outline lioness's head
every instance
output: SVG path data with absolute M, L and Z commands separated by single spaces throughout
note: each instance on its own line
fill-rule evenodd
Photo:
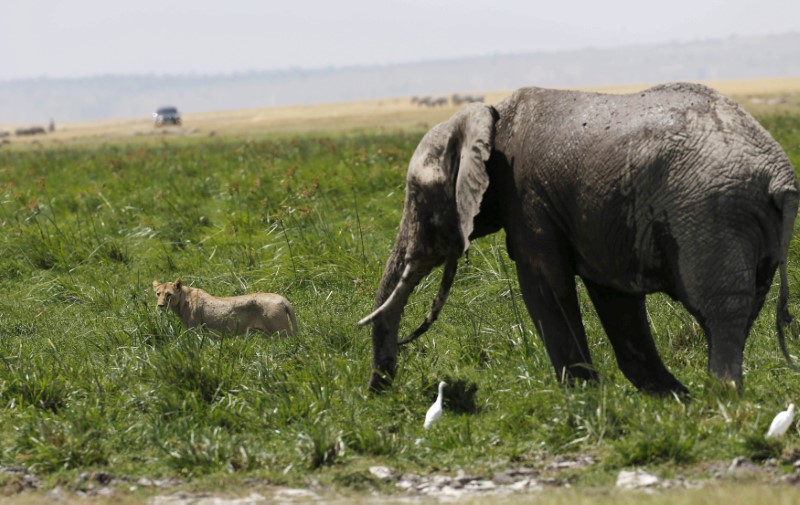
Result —
M 157 307 L 162 310 L 172 309 L 174 307 L 179 303 L 181 294 L 182 282 L 180 278 L 172 282 L 168 282 L 162 283 L 158 280 L 154 280 L 152 285 L 157 297 Z

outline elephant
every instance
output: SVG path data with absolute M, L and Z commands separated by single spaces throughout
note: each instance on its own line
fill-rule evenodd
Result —
M 636 93 L 620 95 L 523 87 L 496 105 L 470 104 L 425 133 L 409 162 L 405 190 L 405 203 L 399 230 L 377 290 L 374 311 L 358 323 L 372 326 L 373 351 L 370 389 L 378 392 L 390 384 L 396 372 L 398 347 L 424 333 L 438 317 L 455 278 L 458 261 L 475 239 L 504 229 L 508 255 L 515 263 L 521 294 L 558 379 L 568 383 L 599 380 L 591 359 L 576 292 L 576 276 L 582 280 L 624 375 L 638 390 L 657 395 L 688 392 L 663 364 L 651 334 L 644 297 L 660 291 L 681 302 L 701 326 L 708 344 L 708 371 L 741 391 L 744 344 L 779 268 L 780 280 L 776 324 L 780 348 L 791 365 L 782 328 L 792 320 L 788 310 L 787 254 L 798 207 L 798 185 L 794 168 L 780 146 L 760 124 L 734 101 L 703 85 L 671 82 Z M 398 342 L 398 330 L 404 308 L 415 286 L 439 265 L 444 265 L 441 284 L 426 319 L 408 338 Z

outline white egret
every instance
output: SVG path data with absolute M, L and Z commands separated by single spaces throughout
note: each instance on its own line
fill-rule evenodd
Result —
M 427 411 L 424 424 L 424 429 L 429 429 L 431 425 L 440 419 L 442 415 L 443 407 L 442 403 L 443 401 L 443 392 L 444 388 L 447 384 L 443 381 L 439 383 L 438 390 L 438 395 L 436 400 Z
M 787 409 L 778 413 L 773 420 L 765 436 L 767 438 L 775 438 L 783 435 L 789 428 L 793 420 L 795 412 L 795 405 L 791 402 Z

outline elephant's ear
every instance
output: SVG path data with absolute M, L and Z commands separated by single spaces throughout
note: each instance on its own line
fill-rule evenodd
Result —
M 482 198 L 489 185 L 489 178 L 485 165 L 490 156 L 493 144 L 496 113 L 492 107 L 480 104 L 472 104 L 458 113 L 464 114 L 462 130 L 463 138 L 461 145 L 460 158 L 455 191 L 458 214 L 460 222 L 460 230 L 464 246 L 463 253 L 469 248 L 469 238 L 474 226 L 474 218 L 479 212 Z
M 457 229 L 451 230 L 462 238 L 463 249 L 459 253 L 466 251 L 469 246 L 469 237 L 473 229 L 473 219 L 479 213 L 482 197 L 489 184 L 489 178 L 485 166 L 492 149 L 496 113 L 492 107 L 482 104 L 470 104 L 457 112 L 449 119 L 433 127 L 422 139 L 415 152 L 409 165 L 408 180 L 416 187 L 440 188 L 443 192 L 441 197 L 453 201 L 458 223 L 452 223 Z

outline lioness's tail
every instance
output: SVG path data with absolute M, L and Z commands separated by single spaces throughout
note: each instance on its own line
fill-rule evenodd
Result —
M 298 327 L 295 313 L 292 305 L 287 302 L 283 303 L 284 309 L 291 324 L 292 329 L 289 335 L 295 335 L 298 331 Z

